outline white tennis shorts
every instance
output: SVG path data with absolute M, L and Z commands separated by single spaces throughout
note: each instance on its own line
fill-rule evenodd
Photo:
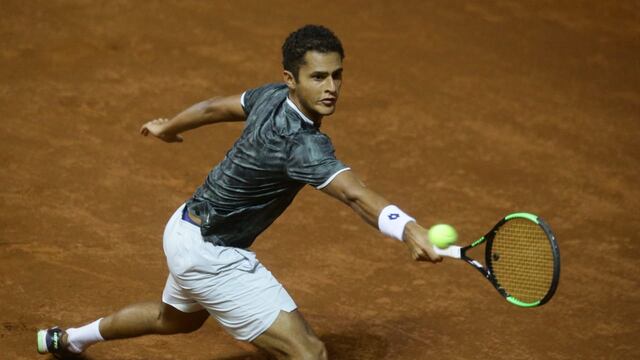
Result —
M 237 340 L 252 341 L 271 326 L 281 311 L 291 312 L 298 307 L 284 288 L 275 278 L 256 258 L 255 254 L 248 250 L 230 247 L 216 246 L 202 239 L 200 228 L 182 219 L 183 204 L 172 216 L 165 228 L 163 244 L 170 274 L 168 276 L 162 297 L 163 302 L 183 312 L 194 312 L 205 309 Z

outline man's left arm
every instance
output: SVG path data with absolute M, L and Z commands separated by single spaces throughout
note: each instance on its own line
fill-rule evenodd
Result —
M 364 184 L 352 171 L 344 171 L 336 176 L 322 191 L 348 205 L 370 225 L 386 233 L 395 232 L 407 246 L 414 260 L 438 262 L 443 259 L 435 253 L 428 239 L 427 230 L 412 219 L 404 224 L 403 227 L 389 230 L 384 228 L 395 226 L 389 223 L 385 216 L 381 216 L 382 212 L 391 211 L 389 219 L 405 217 L 406 221 L 409 217 L 379 194 L 368 188 Z
M 235 96 L 220 97 L 214 98 L 200 102 L 186 109 L 171 119 L 161 118 L 150 121 L 142 125 L 140 132 L 143 136 L 152 135 L 166 142 L 182 142 L 183 138 L 180 134 L 186 131 L 210 124 L 222 122 L 241 121 L 245 119 L 246 115 L 242 105 L 242 95 L 233 95 Z

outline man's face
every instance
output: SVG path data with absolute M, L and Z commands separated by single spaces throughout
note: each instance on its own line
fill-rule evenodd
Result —
M 335 111 L 336 105 L 340 90 L 342 79 L 342 60 L 338 52 L 321 53 L 314 51 L 308 51 L 305 55 L 305 64 L 300 66 L 297 81 L 288 77 L 285 73 L 285 78 L 291 90 L 292 100 L 299 106 L 301 111 L 311 119 L 315 121 L 320 121 L 323 116 L 330 115 Z

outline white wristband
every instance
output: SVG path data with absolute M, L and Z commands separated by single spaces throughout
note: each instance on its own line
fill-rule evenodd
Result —
M 392 237 L 398 240 L 402 241 L 403 232 L 406 224 L 411 221 L 415 221 L 415 219 L 411 217 L 394 205 L 389 205 L 382 210 L 378 218 L 378 226 L 380 231 L 384 234 Z

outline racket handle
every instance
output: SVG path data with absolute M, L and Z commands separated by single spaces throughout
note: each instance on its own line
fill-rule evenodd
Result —
M 439 255 L 441 256 L 445 256 L 454 258 L 459 259 L 461 258 L 461 247 L 452 245 L 444 249 L 441 249 L 435 246 L 433 246 L 434 251 Z

